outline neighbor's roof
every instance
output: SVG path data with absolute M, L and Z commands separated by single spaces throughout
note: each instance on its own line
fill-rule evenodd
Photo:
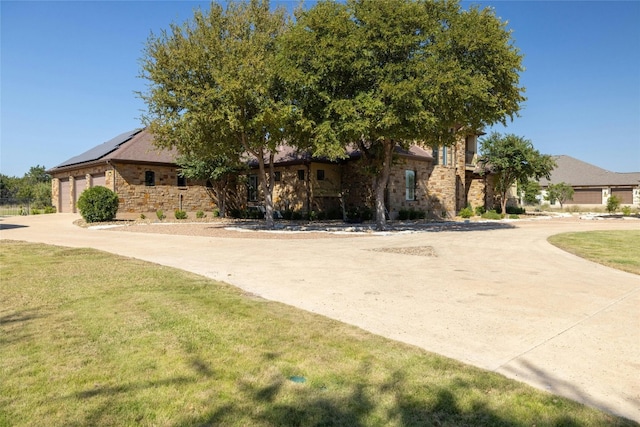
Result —
M 539 182 L 542 187 L 546 186 L 550 183 L 557 184 L 563 182 L 575 186 L 636 186 L 640 184 L 640 172 L 626 173 L 622 173 L 612 172 L 582 161 L 567 155 L 553 156 L 557 166 L 551 173 L 550 180 L 542 179 Z
M 77 156 L 71 158 L 51 169 L 50 172 L 87 166 L 106 162 L 111 160 L 115 161 L 133 163 L 151 163 L 174 164 L 178 153 L 174 148 L 170 150 L 157 148 L 153 143 L 153 138 L 151 134 L 144 129 L 138 129 L 118 135 L 114 138 L 95 147 Z

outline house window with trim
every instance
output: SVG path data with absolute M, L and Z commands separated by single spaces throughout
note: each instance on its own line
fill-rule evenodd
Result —
M 304 181 L 305 177 L 305 170 L 303 169 L 297 170 L 298 180 L 303 181 Z
M 145 186 L 155 186 L 155 172 L 153 171 L 145 171 Z
M 325 180 L 325 170 L 321 169 L 318 169 L 316 173 L 316 177 L 318 181 L 321 181 Z
M 248 194 L 248 201 L 257 201 L 258 197 L 258 179 L 257 175 L 249 175 L 247 194 Z
M 415 200 L 416 180 L 416 172 L 413 170 L 405 170 L 405 194 L 406 200 Z
M 439 163 L 439 147 L 435 147 L 432 150 L 433 165 L 438 165 Z
M 177 178 L 177 186 L 180 187 L 186 187 L 187 185 L 187 181 L 186 177 L 178 173 Z
M 277 182 L 281 182 L 281 171 L 274 171 L 274 181 Z
M 448 165 L 447 152 L 447 148 L 448 147 L 444 146 L 442 148 L 442 165 Z

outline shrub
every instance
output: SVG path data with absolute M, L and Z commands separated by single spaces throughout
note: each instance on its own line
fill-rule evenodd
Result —
M 606 208 L 609 213 L 613 213 L 617 211 L 620 205 L 621 201 L 619 197 L 615 195 L 613 195 L 608 198 Z
M 483 206 L 479 206 L 475 208 L 475 212 L 476 216 L 482 216 L 486 211 L 485 207 Z
M 177 209 L 179 210 L 175 210 L 174 214 L 176 219 L 180 220 L 185 219 L 187 219 L 188 215 L 187 215 L 186 211 Z
M 77 205 L 81 215 L 87 223 L 110 221 L 115 218 L 118 208 L 118 197 L 116 193 L 106 187 L 100 186 L 95 186 L 83 191 L 78 200 Z
M 140 214 L 140 219 L 143 220 L 147 219 L 146 218 L 146 215 L 143 213 Z
M 464 207 L 459 213 L 460 217 L 467 219 L 472 217 L 473 215 L 473 210 L 469 207 Z
M 490 210 L 481 215 L 483 219 L 485 219 L 498 220 L 502 218 L 502 215 L 496 212 L 496 210 Z
M 206 216 L 204 212 L 202 210 L 198 210 L 196 213 L 196 218 L 201 219 L 205 217 Z
M 52 206 L 46 206 L 44 209 L 44 213 L 47 214 L 56 213 L 56 208 Z
M 417 210 L 413 208 L 408 208 L 410 209 L 403 209 L 399 210 L 398 217 L 399 220 L 409 220 L 422 219 L 426 218 L 426 212 L 421 210 Z
M 631 207 L 629 206 L 623 206 L 622 209 L 623 215 L 626 216 L 631 216 Z
M 509 217 L 509 219 L 518 219 L 520 218 L 519 215 L 515 214 L 510 214 Z
M 215 217 L 219 217 L 220 215 L 220 210 L 217 208 L 212 211 L 212 216 Z
M 515 206 L 507 206 L 506 209 L 506 214 L 513 214 L 517 215 L 524 214 L 526 213 L 525 208 L 523 208 Z M 502 213 L 501 208 L 502 207 L 498 207 L 495 209 L 497 213 L 501 214 Z
M 41 214 L 41 211 L 39 209 L 33 208 L 31 210 L 31 215 L 37 215 Z
M 157 210 L 156 213 L 157 218 L 161 221 L 166 218 L 163 211 L 161 210 Z

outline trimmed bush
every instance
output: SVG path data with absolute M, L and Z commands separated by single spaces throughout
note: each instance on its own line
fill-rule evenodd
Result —
M 161 221 L 166 218 L 163 211 L 161 210 L 157 210 L 156 213 L 157 218 Z
M 609 213 L 613 213 L 617 211 L 620 205 L 621 201 L 619 197 L 615 195 L 611 195 L 608 199 L 607 201 L 606 208 Z
M 204 212 L 201 210 L 200 210 L 196 212 L 196 218 L 201 219 L 205 217 L 206 216 Z
M 87 223 L 111 221 L 115 218 L 118 208 L 118 195 L 111 190 L 102 186 L 95 186 L 82 192 L 78 200 L 77 206 L 81 215 Z
M 467 219 L 472 217 L 474 213 L 472 209 L 469 207 L 465 207 L 459 212 L 459 216 L 463 218 Z
M 496 212 L 496 210 L 490 210 L 481 215 L 483 219 L 499 220 L 502 219 L 502 215 Z
M 176 219 L 180 220 L 185 219 L 187 219 L 188 216 L 186 211 L 182 210 L 175 210 L 174 214 Z
M 478 206 L 475 208 L 475 212 L 476 216 L 481 216 L 486 212 L 486 208 L 483 206 Z

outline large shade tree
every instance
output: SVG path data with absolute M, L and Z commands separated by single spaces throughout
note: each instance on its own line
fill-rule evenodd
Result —
M 506 205 L 509 191 L 515 184 L 526 185 L 529 180 L 533 179 L 537 181 L 543 177 L 550 180 L 550 174 L 557 165 L 551 156 L 542 154 L 534 148 L 532 142 L 522 137 L 511 134 L 502 135 L 494 131 L 488 137 L 481 139 L 481 155 L 479 163 L 485 173 L 491 172 L 494 176 L 495 189 L 500 197 L 502 213 L 506 213 Z
M 395 147 L 417 143 L 432 146 L 453 144 L 461 135 L 511 118 L 518 113 L 524 89 L 518 85 L 522 58 L 503 22 L 489 9 L 470 8 L 464 11 L 456 1 L 408 0 L 348 0 L 344 3 L 322 0 L 308 11 L 298 11 L 296 24 L 282 39 L 280 56 L 283 75 L 290 89 L 294 111 L 301 115 L 297 129 L 306 132 L 312 139 L 316 154 L 334 158 L 343 156 L 348 145 L 356 145 L 372 164 L 377 228 L 385 228 L 384 197 Z
M 285 122 L 290 112 L 289 103 L 282 100 L 275 66 L 276 40 L 287 28 L 287 17 L 283 9 L 272 11 L 268 1 L 252 0 L 244 3 L 229 2 L 226 8 L 213 2 L 208 12 L 195 11 L 193 19 L 181 24 L 172 24 L 169 31 L 163 31 L 158 35 L 151 35 L 147 41 L 141 61 L 141 76 L 148 81 L 148 89 L 138 94 L 148 109 L 141 119 L 154 136 L 155 144 L 161 147 L 175 147 L 184 155 L 195 153 L 203 159 L 233 158 L 234 165 L 241 156 L 256 158 L 259 166 L 259 180 L 265 201 L 266 225 L 273 228 L 273 159 L 288 127 Z

